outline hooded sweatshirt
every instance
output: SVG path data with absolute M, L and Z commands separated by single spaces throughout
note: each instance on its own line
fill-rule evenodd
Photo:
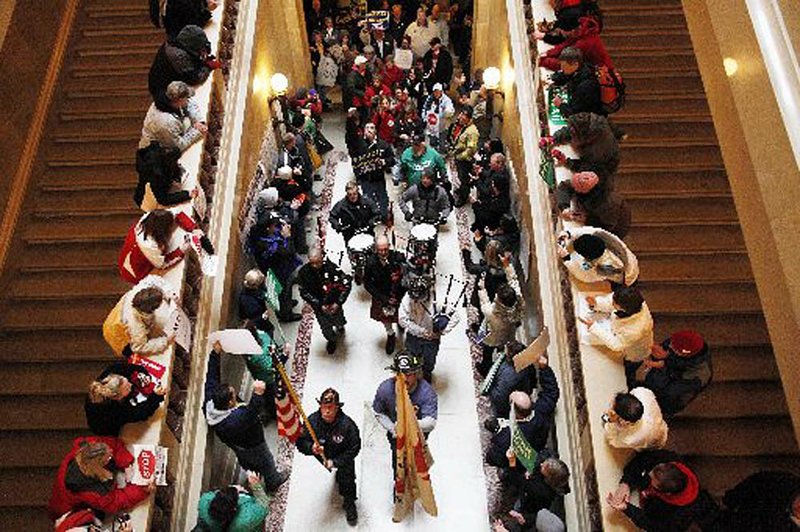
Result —
M 202 28 L 190 25 L 183 28 L 174 40 L 169 40 L 160 47 L 151 66 L 148 83 L 149 90 L 157 107 L 162 110 L 169 112 L 171 108 L 170 102 L 166 95 L 167 86 L 173 81 L 181 81 L 194 86 L 202 84 L 210 75 L 211 69 L 200 56 L 203 50 L 210 51 L 210 44 Z
M 600 36 L 600 22 L 594 16 L 585 16 L 580 18 L 577 30 L 562 42 L 549 50 L 541 57 L 540 66 L 556 72 L 560 67 L 559 56 L 563 49 L 570 46 L 578 48 L 583 54 L 585 62 L 597 66 L 615 67 Z

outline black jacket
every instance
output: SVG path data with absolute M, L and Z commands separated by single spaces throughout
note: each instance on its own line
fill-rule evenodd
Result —
M 263 428 L 257 414 L 263 410 L 264 397 L 254 393 L 246 406 L 238 406 L 232 409 L 219 410 L 214 407 L 212 399 L 214 393 L 220 383 L 220 355 L 213 350 L 209 357 L 205 388 L 205 401 L 203 408 L 209 425 L 220 439 L 224 443 L 230 447 L 252 448 L 264 443 Z
M 129 380 L 133 386 L 131 393 L 122 400 L 107 400 L 101 403 L 93 403 L 87 397 L 84 407 L 89 428 L 94 434 L 102 436 L 118 436 L 123 426 L 128 423 L 144 421 L 151 417 L 163 402 L 163 396 L 143 390 L 141 384 L 149 385 L 150 373 L 142 366 L 123 362 L 111 364 L 95 379 L 99 381 L 112 374 L 119 375 Z
M 383 44 L 383 49 L 382 53 L 378 43 L 374 37 L 371 40 L 371 45 L 375 51 L 375 55 L 382 60 L 384 60 L 386 56 L 394 54 L 394 46 L 392 40 L 386 35 L 384 35 Z
M 380 214 L 378 206 L 371 198 L 361 194 L 357 202 L 352 204 L 346 197 L 337 202 L 331 210 L 329 218 L 332 228 L 343 235 L 346 244 L 356 234 L 362 232 L 373 234 L 374 226 L 380 219 Z
M 169 38 L 175 37 L 186 25 L 192 25 L 203 27 L 208 23 L 212 16 L 212 12 L 208 8 L 208 4 L 207 0 L 168 0 L 166 6 L 165 12 L 163 20 L 163 24 Z
M 444 47 L 440 47 L 437 61 L 435 67 L 433 63 L 434 59 L 432 48 L 423 56 L 423 63 L 425 74 L 425 80 L 428 90 L 432 91 L 432 88 L 435 83 L 440 83 L 447 89 L 452 79 L 454 70 L 452 56 Z
M 631 216 L 630 210 L 623 198 L 616 194 L 611 186 L 599 184 L 587 193 L 579 193 L 574 190 L 570 181 L 563 181 L 556 187 L 556 198 L 558 209 L 562 211 L 570 206 L 574 198 L 577 207 L 581 209 L 586 215 L 586 221 L 585 225 L 602 228 L 622 238 L 626 236 L 630 228 Z
M 519 422 L 518 426 L 528 442 L 535 450 L 540 451 L 545 448 L 549 434 L 552 428 L 553 415 L 560 394 L 558 385 L 553 369 L 544 366 L 539 372 L 539 392 L 536 401 L 533 406 L 533 416 L 528 422 Z M 510 446 L 511 438 L 510 427 L 506 426 L 493 436 L 487 451 L 486 460 L 489 464 L 498 467 L 509 468 L 506 452 Z
M 558 107 L 564 118 L 580 112 L 591 112 L 603 116 L 607 115 L 600 98 L 600 86 L 593 68 L 585 63 L 575 73 L 568 75 L 560 71 L 551 76 L 554 86 L 564 87 L 568 95 L 568 101 L 563 103 Z
M 361 442 L 358 428 L 354 421 L 341 410 L 332 424 L 326 423 L 322 418 L 321 413 L 318 411 L 311 414 L 308 419 L 311 426 L 314 430 L 327 458 L 333 461 L 335 467 L 341 467 L 348 462 L 352 462 L 360 452 Z M 313 440 L 306 429 L 296 442 L 297 450 L 306 455 L 312 455 Z
M 656 497 L 647 498 L 641 507 L 629 503 L 624 513 L 634 524 L 643 530 L 654 532 L 677 532 L 687 530 L 693 525 L 697 525 L 703 530 L 713 530 L 713 524 L 716 520 L 718 511 L 716 504 L 708 493 L 701 489 L 695 501 L 685 506 L 678 506 L 672 505 Z M 621 481 L 629 485 L 632 490 L 642 491 L 648 487 L 650 483 L 649 473 L 656 465 L 667 462 L 682 461 L 675 453 L 667 450 L 651 450 L 639 452 L 625 467 Z
M 210 44 L 202 29 L 196 26 L 187 26 L 181 30 L 177 37 L 166 42 L 159 49 L 150 68 L 148 84 L 149 91 L 157 107 L 168 112 L 171 108 L 169 100 L 166 96 L 167 86 L 173 81 L 182 81 L 193 86 L 201 84 L 209 77 L 211 70 L 200 56 L 202 50 L 210 51 Z
M 140 208 L 146 192 L 146 186 L 149 182 L 153 195 L 158 203 L 163 206 L 170 206 L 191 200 L 190 192 L 185 190 L 170 192 L 173 185 L 180 182 L 184 171 L 178 162 L 181 153 L 179 149 L 162 148 L 158 142 L 152 141 L 149 146 L 137 150 L 136 157 L 136 167 L 139 179 L 134 194 L 134 201 Z
M 352 148 L 350 151 L 354 174 L 358 181 L 381 182 L 385 182 L 385 173 L 390 171 L 395 162 L 394 152 L 391 146 L 386 142 L 380 139 L 376 139 L 370 143 L 362 137 L 352 142 Z
M 403 270 L 405 262 L 405 258 L 403 254 L 395 250 L 391 250 L 386 264 L 382 263 L 377 254 L 371 254 L 367 259 L 364 274 L 364 286 L 367 291 L 372 297 L 381 301 L 387 301 L 392 297 L 399 303 L 405 293 L 405 289 L 402 282 Z
M 606 117 L 592 113 L 576 113 L 569 117 L 567 126 L 560 129 L 554 134 L 553 139 L 556 145 L 571 143 L 573 147 L 579 155 L 579 159 L 567 159 L 565 165 L 573 172 L 592 171 L 598 174 L 601 180 L 608 179 L 615 173 L 620 161 L 619 154 L 619 148 L 616 136 L 610 126 Z
M 324 259 L 323 265 L 319 268 L 315 268 L 309 263 L 305 264 L 299 271 L 297 277 L 297 283 L 300 288 L 300 294 L 303 299 L 316 310 L 320 309 L 322 305 L 336 303 L 342 306 L 346 301 L 352 287 L 351 278 L 347 275 L 330 260 Z

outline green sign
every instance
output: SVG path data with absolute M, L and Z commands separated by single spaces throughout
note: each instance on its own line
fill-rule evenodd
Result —
M 559 96 L 563 103 L 567 103 L 569 99 L 568 93 L 559 88 L 553 87 L 548 91 L 548 116 L 552 125 L 562 126 L 567 124 L 567 119 L 561 113 L 560 109 L 554 105 L 553 101 L 556 96 Z
M 267 303 L 273 310 L 277 311 L 279 308 L 279 297 L 283 289 L 281 284 L 271 269 L 267 271 L 265 285 L 265 294 Z
M 513 406 L 511 407 L 511 448 L 517 459 L 529 472 L 533 473 L 537 457 L 537 453 L 526 439 L 517 425 L 515 413 Z

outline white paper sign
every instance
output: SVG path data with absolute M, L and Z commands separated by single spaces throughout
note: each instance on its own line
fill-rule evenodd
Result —
M 152 444 L 133 444 L 133 451 L 134 458 L 133 467 L 133 474 L 131 480 L 131 484 L 142 485 L 148 485 L 154 479 L 157 486 L 167 486 L 166 472 L 168 453 L 167 448 Z
M 227 329 L 214 332 L 209 335 L 208 341 L 208 345 L 212 346 L 217 341 L 219 341 L 224 352 L 229 354 L 246 355 L 255 355 L 260 354 L 264 351 L 250 332 L 245 329 Z
M 185 351 L 189 352 L 191 347 L 192 332 L 192 328 L 190 320 L 183 310 L 183 309 L 176 305 L 173 310 L 172 315 L 172 330 L 176 336 L 176 344 L 180 345 Z
M 537 338 L 523 351 L 514 356 L 513 360 L 515 369 L 518 372 L 527 367 L 535 363 L 545 352 L 550 342 L 548 327 L 544 327 Z
M 400 49 L 396 49 L 394 55 L 394 59 L 395 65 L 404 70 L 410 70 L 413 65 L 413 52 L 410 50 Z
M 211 277 L 215 277 L 217 273 L 219 264 L 219 259 L 217 255 L 210 255 L 204 254 L 201 259 L 201 269 L 204 276 Z

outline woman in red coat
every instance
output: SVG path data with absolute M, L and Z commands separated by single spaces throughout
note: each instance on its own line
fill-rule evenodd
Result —
M 548 50 L 540 59 L 540 66 L 556 72 L 560 69 L 559 55 L 563 49 L 569 46 L 575 47 L 581 50 L 585 62 L 597 67 L 602 66 L 614 68 L 613 63 L 600 36 L 601 27 L 598 19 L 593 16 L 585 16 L 580 18 L 579 27 L 569 33 L 565 41 Z
M 128 484 L 123 488 L 118 487 L 114 479 L 115 472 L 123 470 L 133 463 L 133 456 L 127 450 L 123 441 L 117 438 L 91 436 L 75 438 L 72 449 L 64 459 L 59 468 L 53 487 L 49 508 L 50 517 L 55 520 L 64 514 L 73 510 L 87 507 L 104 513 L 113 514 L 130 509 L 148 497 L 155 488 L 153 483 L 147 486 Z

